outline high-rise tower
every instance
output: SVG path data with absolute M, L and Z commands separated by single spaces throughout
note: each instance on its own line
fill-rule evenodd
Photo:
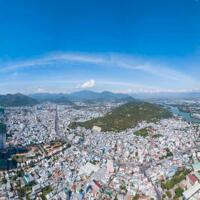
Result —
M 4 149 L 6 145 L 6 125 L 2 123 L 0 123 L 0 149 Z

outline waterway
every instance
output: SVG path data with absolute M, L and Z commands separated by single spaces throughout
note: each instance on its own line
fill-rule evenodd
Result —
M 173 106 L 169 106 L 169 109 L 174 115 L 182 117 L 182 118 L 188 122 L 195 123 L 200 123 L 200 119 L 199 119 L 192 117 L 190 113 L 186 112 L 180 111 L 178 107 Z

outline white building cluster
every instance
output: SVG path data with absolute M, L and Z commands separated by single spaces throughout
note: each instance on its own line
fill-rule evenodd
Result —
M 69 123 L 74 120 L 81 121 L 101 116 L 107 112 L 115 105 L 99 106 L 89 109 L 85 106 L 81 106 L 77 108 L 66 106 L 57 106 L 50 104 L 29 108 L 13 109 L 7 110 L 7 118 L 8 130 L 11 135 L 7 141 L 9 145 L 14 145 L 29 146 L 30 150 L 27 154 L 18 156 L 26 157 L 18 163 L 18 168 L 14 170 L 8 171 L 0 172 L 1 179 L 0 196 L 3 199 L 19 199 L 20 195 L 28 196 L 31 199 L 40 199 L 42 195 L 47 199 L 70 199 L 74 200 L 81 199 L 124 199 L 131 200 L 134 196 L 138 195 L 144 199 L 161 199 L 165 191 L 162 187 L 161 183 L 172 178 L 179 169 L 187 168 L 193 173 L 192 163 L 198 163 L 200 158 L 198 138 L 200 127 L 186 122 L 178 118 L 164 119 L 156 123 L 148 123 L 142 122 L 136 127 L 119 133 L 107 132 L 103 132 L 97 127 L 92 130 L 88 130 L 79 127 L 74 130 L 68 128 Z M 184 194 L 187 197 L 198 188 L 200 174 L 197 170 L 193 176 L 197 177 L 196 183 L 191 185 L 192 189 L 186 184 Z M 144 137 L 135 135 L 135 131 L 148 127 L 148 136 Z M 56 108 L 58 113 L 58 130 L 55 130 L 55 124 Z M 61 138 L 58 138 L 57 131 L 59 131 Z

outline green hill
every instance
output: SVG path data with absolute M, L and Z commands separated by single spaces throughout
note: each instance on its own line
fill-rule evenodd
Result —
M 135 102 L 130 102 L 120 106 L 116 108 L 111 112 L 106 114 L 104 117 L 96 118 L 93 119 L 85 122 L 74 122 L 70 124 L 70 127 L 73 128 L 80 126 L 84 127 L 88 129 L 91 129 L 94 125 L 102 128 L 102 131 L 122 131 L 128 128 L 130 128 L 136 126 L 139 122 L 143 121 L 152 122 L 156 121 L 162 118 L 167 118 L 171 116 L 171 113 L 167 110 L 159 105 L 149 103 L 145 102 L 133 101 Z
M 19 94 L 14 94 L 0 95 L 0 106 L 4 107 L 21 106 L 29 106 L 37 104 L 38 102 L 34 99 L 25 95 L 18 93 Z

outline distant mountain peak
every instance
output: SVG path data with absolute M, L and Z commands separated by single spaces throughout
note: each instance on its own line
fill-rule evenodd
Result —
M 34 99 L 28 96 L 24 95 L 20 93 L 15 93 L 17 94 L 12 94 L 0 95 L 0 106 L 6 107 L 13 106 L 29 106 L 34 105 L 38 103 L 37 100 Z
M 71 103 L 76 101 L 93 102 L 102 102 L 121 101 L 125 101 L 125 102 L 129 101 L 134 100 L 134 98 L 126 94 L 114 93 L 108 91 L 98 92 L 93 91 L 89 90 L 81 90 L 69 94 L 59 93 L 55 94 L 49 93 L 38 93 L 30 95 L 30 97 L 34 98 L 40 102 L 51 101 L 49 102 L 60 103 L 58 102 L 67 104 L 71 102 Z

